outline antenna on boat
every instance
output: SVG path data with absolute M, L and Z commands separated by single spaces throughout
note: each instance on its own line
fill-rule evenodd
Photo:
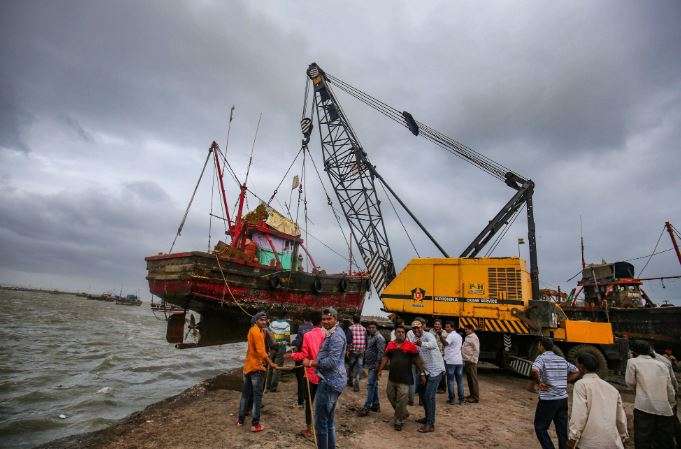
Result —
M 579 217 L 580 221 L 580 236 L 581 256 L 581 260 L 582 268 L 583 270 L 586 266 L 585 259 L 584 240 L 583 235 L 582 218 L 581 213 Z

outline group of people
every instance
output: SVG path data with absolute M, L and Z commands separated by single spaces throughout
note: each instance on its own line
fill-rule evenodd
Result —
M 539 396 L 534 418 L 535 433 L 543 449 L 555 449 L 548 431 L 553 421 L 560 449 L 623 449 L 623 444 L 628 438 L 627 420 L 619 390 L 598 376 L 599 365 L 595 356 L 585 351 L 578 355 L 575 365 L 567 361 L 556 349 L 551 338 L 542 338 L 539 344 L 540 355 L 535 359 L 532 368 L 532 380 L 528 388 L 532 391 L 538 390 Z M 647 342 L 638 340 L 630 344 L 632 356 L 626 364 L 625 383 L 635 389 L 634 416 L 634 444 L 636 449 L 670 449 L 681 447 L 681 438 L 679 422 L 676 416 L 676 392 L 678 387 L 671 363 L 667 358 L 655 353 Z M 575 382 L 573 391 L 571 412 L 568 417 L 568 383 Z
M 388 367 L 388 376 L 385 391 L 394 411 L 393 427 L 400 432 L 409 414 L 407 405 L 414 405 L 416 394 L 425 414 L 418 420 L 420 433 L 434 432 L 437 391 L 448 394 L 447 404 L 477 403 L 480 399 L 477 372 L 480 343 L 472 325 L 465 326 L 463 338 L 451 322 L 434 321 L 430 330 L 424 318 L 414 318 L 409 330 L 398 321 L 387 343 L 374 321 L 364 327 L 355 316 L 352 325 L 341 326 L 335 309 L 327 308 L 319 312 L 308 313 L 291 344 L 294 350 L 287 352 L 281 341 L 287 327 L 274 321 L 268 331 L 268 318 L 263 311 L 255 315 L 248 333 L 248 345 L 244 368 L 244 380 L 237 422 L 240 427 L 251 413 L 251 431 L 260 432 L 265 427 L 259 422 L 263 388 L 275 391 L 281 365 L 288 359 L 295 361 L 298 383 L 298 404 L 305 407 L 306 427 L 302 434 L 314 438 L 319 449 L 336 448 L 335 409 L 338 398 L 348 386 L 358 392 L 360 375 L 366 367 L 368 377 L 365 402 L 359 413 L 361 417 L 380 410 L 379 391 L 383 370 Z M 538 391 L 539 398 L 534 417 L 535 432 L 542 449 L 556 448 L 548 432 L 550 425 L 554 423 L 559 449 L 622 448 L 628 438 L 627 421 L 619 391 L 598 376 L 599 363 L 589 352 L 580 353 L 574 365 L 567 361 L 549 338 L 542 338 L 538 343 L 539 355 L 532 365 L 530 391 Z M 645 341 L 633 341 L 630 345 L 632 356 L 626 365 L 625 383 L 635 389 L 634 422 L 636 449 L 681 447 L 681 426 L 676 416 L 676 394 L 678 387 L 671 360 L 658 354 Z M 574 384 L 571 413 L 568 413 L 568 383 Z M 464 396 L 463 374 L 467 377 L 469 396 Z

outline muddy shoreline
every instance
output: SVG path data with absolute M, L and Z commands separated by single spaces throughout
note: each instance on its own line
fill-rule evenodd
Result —
M 284 377 L 276 393 L 266 393 L 263 400 L 262 423 L 267 427 L 264 432 L 255 435 L 248 431 L 248 426 L 237 428 L 235 422 L 240 395 L 241 371 L 236 369 L 204 381 L 179 394 L 151 405 L 102 430 L 67 437 L 44 444 L 33 449 L 71 449 L 82 448 L 105 449 L 200 448 L 281 448 L 314 447 L 314 442 L 299 434 L 304 427 L 304 410 L 296 405 L 296 380 L 290 373 Z M 393 431 L 391 423 L 392 409 L 385 396 L 385 375 L 380 385 L 381 411 L 362 418 L 356 416 L 365 398 L 365 378 L 360 393 L 355 393 L 348 389 L 342 394 L 337 407 L 337 421 L 338 447 L 379 449 L 423 445 L 433 448 L 445 448 L 455 444 L 457 448 L 471 449 L 480 447 L 521 449 L 538 446 L 533 427 L 533 418 L 537 395 L 525 390 L 527 379 L 515 377 L 495 369 L 480 369 L 481 403 L 450 407 L 445 403 L 446 395 L 438 394 L 436 428 L 434 433 L 423 435 L 416 432 L 417 426 L 414 420 L 424 415 L 420 406 L 409 407 L 410 416 L 402 432 Z M 630 434 L 633 434 L 633 394 L 625 389 L 622 394 L 629 421 Z M 634 447 L 631 439 L 624 447 Z

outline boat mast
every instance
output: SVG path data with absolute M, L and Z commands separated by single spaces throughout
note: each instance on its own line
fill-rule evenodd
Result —
M 247 168 L 243 184 L 240 187 L 240 192 L 237 213 L 234 222 L 233 232 L 231 232 L 232 240 L 232 246 L 235 247 L 239 244 L 244 227 L 243 222 L 243 208 L 247 191 L 247 183 L 253 158 L 254 149 L 257 137 L 262 116 L 262 113 L 261 113 L 257 124 Z
M 665 226 L 669 234 L 678 259 L 680 264 L 681 264 L 681 252 L 677 243 L 674 232 L 675 230 L 671 223 L 669 221 L 665 222 Z
M 214 140 L 209 150 L 213 152 L 214 157 L 214 161 L 218 175 L 219 182 L 220 186 L 220 190 L 227 221 L 227 227 L 231 230 L 232 225 L 230 217 L 226 194 L 224 186 L 223 173 L 224 173 L 221 167 L 219 159 L 219 146 Z

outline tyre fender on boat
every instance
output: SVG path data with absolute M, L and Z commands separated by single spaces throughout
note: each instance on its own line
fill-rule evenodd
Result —
M 347 278 L 344 277 L 340 279 L 338 287 L 339 287 L 339 291 L 344 292 L 346 292 L 348 287 L 348 282 Z
M 271 288 L 275 289 L 281 286 L 281 279 L 279 275 L 278 274 L 274 274 L 270 276 L 268 281 Z
M 312 290 L 316 293 L 320 293 L 322 289 L 322 283 L 320 278 L 319 277 L 315 277 L 312 284 Z

